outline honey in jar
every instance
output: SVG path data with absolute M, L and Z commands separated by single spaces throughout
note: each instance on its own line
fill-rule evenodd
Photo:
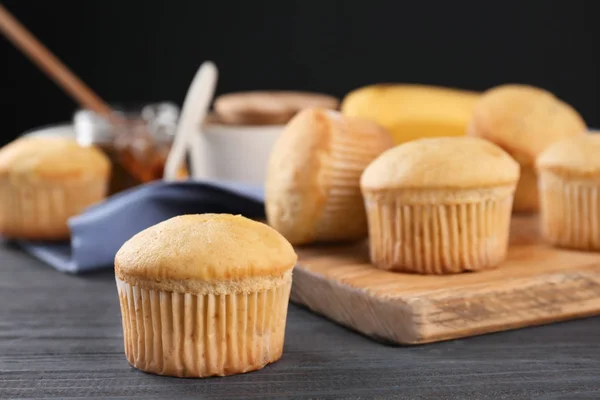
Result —
M 178 107 L 170 103 L 158 103 L 136 108 L 116 109 L 117 116 L 116 121 L 109 121 L 105 118 L 89 110 L 79 110 L 75 115 L 74 120 L 75 130 L 78 142 L 82 145 L 94 145 L 101 149 L 109 158 L 112 164 L 112 174 L 110 184 L 109 193 L 113 194 L 139 185 L 163 178 L 163 171 L 174 136 L 179 113 Z M 184 164 L 180 170 L 179 176 L 184 179 L 187 175 L 187 169 Z

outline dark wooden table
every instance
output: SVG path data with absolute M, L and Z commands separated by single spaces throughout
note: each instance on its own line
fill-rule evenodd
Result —
M 353 398 L 407 398 L 472 399 L 538 398 L 551 399 L 600 398 L 600 317 L 416 347 L 393 347 L 377 343 L 296 306 L 290 306 L 284 357 L 280 361 L 257 372 L 227 378 L 179 379 L 149 375 L 131 368 L 124 357 L 119 308 L 112 271 L 83 276 L 72 276 L 59 273 L 13 248 L 4 246 L 0 250 L 0 398 L 159 398 L 166 399 L 193 398 L 306 398 L 332 399 Z

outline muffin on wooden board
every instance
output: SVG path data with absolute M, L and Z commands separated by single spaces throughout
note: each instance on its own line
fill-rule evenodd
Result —
M 587 130 L 586 123 L 575 109 L 549 92 L 532 86 L 516 84 L 507 84 L 490 89 L 483 94 L 475 107 L 473 117 L 467 131 L 468 135 L 480 137 L 494 142 L 514 157 L 521 164 L 521 175 L 515 195 L 514 210 L 518 212 L 536 212 L 539 208 L 539 198 L 535 168 L 536 157 L 551 144 L 564 138 L 583 135 Z
M 300 111 L 306 108 L 318 107 L 328 109 L 338 109 L 340 100 L 332 96 L 319 93 L 288 91 L 252 91 L 231 93 L 218 96 L 214 103 L 214 118 L 227 124 L 242 125 L 284 125 Z
M 367 223 L 359 183 L 364 168 L 381 153 L 393 145 L 392 138 L 386 130 L 373 122 L 343 116 L 336 111 L 319 109 L 306 109 L 298 114 L 287 126 L 273 148 L 268 164 L 266 184 L 266 212 L 268 223 L 286 237 L 294 245 L 315 242 L 348 241 L 367 237 Z
M 10 238 L 36 240 L 66 240 L 70 234 L 67 222 L 69 218 L 80 213 L 87 207 L 104 199 L 107 192 L 111 166 L 107 157 L 98 149 L 91 147 L 82 147 L 75 140 L 61 137 L 53 137 L 32 136 L 17 139 L 0 149 L 0 235 Z
M 181 377 L 201 377 L 230 375 L 256 370 L 278 360 L 282 354 L 292 273 L 297 257 L 291 245 L 276 231 L 264 224 L 239 216 L 224 214 L 179 215 L 136 234 L 124 244 L 115 257 L 115 273 L 121 307 L 126 358 L 131 365 L 146 372 Z
M 556 246 L 586 250 L 600 250 L 600 134 L 588 134 L 581 136 L 567 138 L 555 143 L 548 148 L 538 157 L 536 165 L 538 170 L 541 207 L 540 211 L 542 234 L 546 241 Z
M 480 270 L 495 267 L 503 261 L 507 250 L 513 195 L 519 175 L 519 165 L 509 155 L 496 145 L 483 139 L 464 137 L 420 139 L 403 144 L 386 151 L 368 166 L 361 178 L 361 188 L 364 196 L 369 225 L 370 253 L 373 264 L 381 269 L 428 274 L 444 274 Z

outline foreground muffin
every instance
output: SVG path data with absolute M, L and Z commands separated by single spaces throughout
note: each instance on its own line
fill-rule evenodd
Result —
M 468 135 L 480 137 L 494 142 L 514 157 L 521 164 L 521 177 L 515 193 L 514 210 L 518 212 L 536 212 L 539 208 L 539 198 L 535 168 L 536 157 L 551 144 L 564 138 L 583 135 L 587 129 L 584 120 L 576 110 L 547 91 L 532 86 L 515 84 L 506 84 L 491 89 L 485 92 L 475 106 L 472 120 L 467 130 Z
M 140 232 L 124 244 L 115 257 L 115 272 L 121 307 L 126 357 L 131 365 L 146 372 L 182 377 L 199 377 L 232 375 L 259 369 L 281 358 L 283 349 L 288 302 L 292 279 L 292 273 L 297 257 L 291 245 L 276 231 L 264 224 L 239 216 L 224 214 L 201 214 L 175 217 Z
M 490 142 L 478 138 L 454 137 L 419 139 L 396 147 L 383 153 L 364 172 L 361 179 L 361 185 L 368 217 L 371 259 L 374 265 L 382 269 L 427 274 L 441 274 L 480 270 L 497 266 L 506 256 L 513 196 L 519 174 L 519 165 L 504 151 Z
M 541 206 L 541 226 L 542 234 L 546 241 L 557 246 L 587 250 L 600 250 L 600 137 L 597 133 L 580 136 L 561 140 L 548 148 L 539 156 L 536 164 L 538 169 Z
M 313 242 L 342 241 L 356 240 L 367 236 L 367 223 L 359 183 L 362 172 L 370 162 L 385 150 L 393 146 L 392 138 L 387 131 L 375 123 L 343 116 L 335 111 L 319 109 L 306 109 L 298 114 L 286 127 L 272 150 L 267 169 L 266 188 L 266 212 L 268 223 L 282 234 L 293 244 L 305 244 Z
M 38 240 L 58 240 L 67 239 L 70 234 L 67 222 L 70 217 L 78 214 L 89 206 L 105 198 L 110 175 L 110 163 L 107 157 L 98 149 L 91 147 L 81 147 L 73 138 L 32 136 L 17 139 L 0 149 L 0 234 L 7 238 Z

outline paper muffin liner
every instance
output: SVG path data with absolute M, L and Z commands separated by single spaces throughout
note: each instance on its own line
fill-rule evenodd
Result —
M 362 194 L 360 188 L 360 177 L 365 168 L 378 156 L 393 144 L 392 138 L 366 130 L 355 129 L 349 124 L 340 122 L 335 130 L 330 143 L 328 160 L 322 167 L 322 173 L 325 197 L 325 202 L 316 228 L 318 240 L 338 240 L 355 239 L 366 237 L 368 232 L 367 221 Z M 331 117 L 335 121 L 335 113 Z
M 80 213 L 87 207 L 104 199 L 107 191 L 107 182 L 100 179 L 87 182 L 50 184 L 46 182 L 37 184 L 32 184 L 24 182 L 13 183 L 8 179 L 1 179 L 0 184 L 0 231 L 4 236 L 16 238 L 43 240 L 56 240 L 69 238 L 69 229 L 67 223 L 69 218 Z
M 291 278 L 270 289 L 252 293 L 224 294 L 220 295 L 210 294 L 199 295 L 186 293 L 179 293 L 148 289 L 132 285 L 117 278 L 117 284 L 121 306 L 125 354 L 130 364 L 138 369 L 156 374 L 183 377 L 225 376 L 257 370 L 279 359 L 283 351 L 287 311 L 291 285 Z
M 368 218 L 371 258 L 374 265 L 382 269 L 427 274 L 445 274 L 486 269 L 496 267 L 505 257 L 507 252 L 513 197 L 512 188 L 503 188 L 498 190 L 480 191 L 465 191 L 456 195 L 453 200 L 441 203 L 440 198 L 449 199 L 448 195 L 433 191 L 404 192 L 400 195 L 369 193 L 364 193 Z
M 561 177 L 547 171 L 541 172 L 539 183 L 541 206 L 541 229 L 544 239 L 551 244 L 562 247 L 586 250 L 600 250 L 600 181 L 570 179 Z

